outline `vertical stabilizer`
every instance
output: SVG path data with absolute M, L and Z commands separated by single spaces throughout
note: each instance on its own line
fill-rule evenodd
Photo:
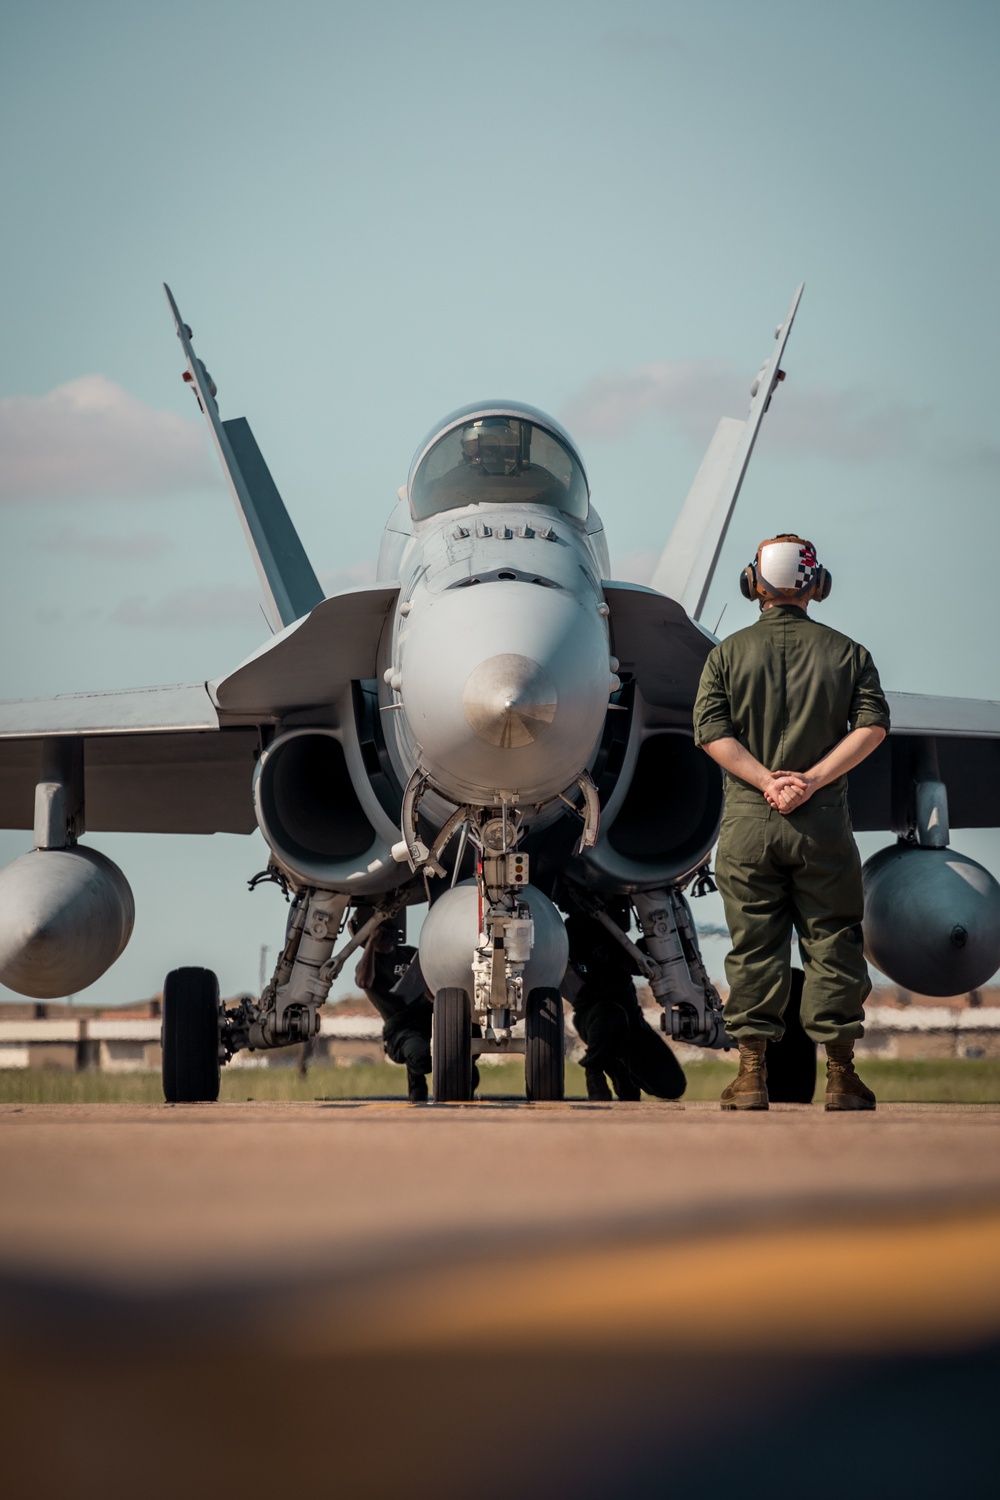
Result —
M 784 379 L 781 361 L 805 283 L 798 286 L 785 320 L 775 331 L 776 347 L 751 386 L 751 404 L 746 420 L 722 417 L 651 581 L 652 587 L 681 603 L 692 620 L 700 621 L 716 567 L 760 426 L 778 382 Z
M 325 596 L 249 426 L 244 417 L 221 421 L 216 400 L 216 387 L 202 361 L 193 352 L 191 329 L 183 322 L 168 285 L 163 284 L 187 362 L 186 381 L 193 386 L 229 484 L 259 576 L 268 615 L 276 631 L 309 613 Z

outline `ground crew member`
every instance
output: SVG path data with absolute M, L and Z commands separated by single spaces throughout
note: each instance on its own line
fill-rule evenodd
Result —
M 721 1096 L 723 1109 L 767 1109 L 765 1054 L 767 1040 L 781 1037 L 790 983 L 790 938 L 795 927 L 804 969 L 801 1021 L 810 1039 L 827 1047 L 826 1109 L 875 1109 L 875 1097 L 853 1070 L 854 1041 L 863 1034 L 863 1003 L 871 988 L 862 947 L 863 896 L 859 855 L 853 837 L 846 797 L 846 774 L 878 747 L 889 727 L 888 708 L 873 661 L 865 648 L 808 617 L 809 600 L 827 598 L 831 580 L 807 540 L 787 534 L 763 542 L 741 578 L 742 593 L 761 602 L 760 620 L 716 645 L 706 661 L 694 710 L 695 740 L 726 771 L 726 800 L 716 859 L 716 874 L 733 946 L 725 964 L 731 992 L 725 1006 L 726 1027 L 739 1044 L 739 1075 Z
M 570 997 L 576 1029 L 587 1049 L 582 1061 L 590 1101 L 611 1101 L 610 1081 L 618 1100 L 639 1100 L 642 1090 L 658 1098 L 679 1099 L 687 1085 L 683 1070 L 666 1042 L 651 1028 L 642 1013 L 632 978 L 639 970 L 632 955 L 592 916 L 573 910 L 566 921 L 569 950 L 568 973 L 574 982 Z M 608 913 L 627 933 L 631 915 L 626 901 L 610 904 Z
M 416 955 L 417 949 L 400 942 L 400 933 L 395 921 L 384 921 L 370 934 L 355 972 L 355 981 L 376 1008 L 383 1020 L 383 1040 L 385 1051 L 390 1060 L 406 1067 L 409 1101 L 415 1103 L 427 1102 L 428 1097 L 427 1075 L 431 1070 L 432 1003 L 422 993 L 409 1001 L 394 991 L 406 975 Z

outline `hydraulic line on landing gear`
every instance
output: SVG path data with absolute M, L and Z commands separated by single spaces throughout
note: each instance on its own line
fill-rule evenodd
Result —
M 294 1045 L 318 1034 L 320 1023 L 319 1011 L 349 955 L 365 942 L 379 923 L 392 918 L 402 904 L 402 897 L 394 897 L 376 910 L 368 921 L 334 955 L 333 951 L 350 899 L 348 895 L 304 886 L 297 890 L 289 912 L 285 941 L 271 979 L 258 1000 L 247 997 L 225 1012 L 220 1041 L 225 1062 L 241 1049 L 261 1050 Z

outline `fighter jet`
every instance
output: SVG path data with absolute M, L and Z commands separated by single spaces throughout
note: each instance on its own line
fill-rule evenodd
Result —
M 34 829 L 34 848 L 0 872 L 0 980 L 27 996 L 58 997 L 95 983 L 128 943 L 135 909 L 124 873 L 80 837 L 92 831 L 262 832 L 271 853 L 266 873 L 291 899 L 285 937 L 272 978 L 260 994 L 224 1006 L 211 971 L 181 966 L 165 978 L 163 1015 L 164 1093 L 169 1100 L 216 1099 L 222 1067 L 240 1050 L 286 1047 L 314 1036 L 334 977 L 377 924 L 428 901 L 419 943 L 419 985 L 434 995 L 433 1092 L 439 1103 L 470 1099 L 475 1054 L 523 1051 L 528 1099 L 561 1099 L 564 1090 L 562 986 L 569 953 L 563 914 L 585 911 L 629 950 L 661 1006 L 666 1036 L 714 1049 L 728 1045 L 719 998 L 704 968 L 685 890 L 706 878 L 724 797 L 718 768 L 692 743 L 692 708 L 701 670 L 715 639 L 702 620 L 706 597 L 760 427 L 784 374 L 782 360 L 803 287 L 799 287 L 752 388 L 747 417 L 721 419 L 649 587 L 612 581 L 606 539 L 577 446 L 556 420 L 518 401 L 484 400 L 449 414 L 421 443 L 385 527 L 375 584 L 325 598 L 245 418 L 220 418 L 217 389 L 167 288 L 186 370 L 242 519 L 275 634 L 250 658 L 216 681 L 0 704 L 0 825 Z M 866 864 L 868 955 L 899 984 L 944 996 L 976 987 L 1000 965 L 1000 887 L 983 868 L 949 848 L 949 818 L 967 828 L 1000 822 L 1000 704 L 891 694 L 893 736 L 850 777 L 855 828 L 893 830 L 897 840 Z M 643 936 L 636 944 L 606 910 L 627 896 Z

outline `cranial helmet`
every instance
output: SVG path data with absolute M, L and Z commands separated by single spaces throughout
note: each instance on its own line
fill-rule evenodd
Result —
M 812 543 L 794 534 L 783 534 L 760 543 L 754 560 L 741 573 L 740 582 L 741 592 L 745 598 L 771 602 L 789 602 L 802 603 L 812 600 L 825 600 L 829 595 L 832 581 L 830 573 L 818 563 L 815 549 Z
M 473 422 L 463 430 L 461 441 L 462 453 L 467 464 L 485 474 L 495 476 L 510 476 L 518 473 L 526 456 L 523 451 L 522 423 L 503 417 L 486 417 Z

